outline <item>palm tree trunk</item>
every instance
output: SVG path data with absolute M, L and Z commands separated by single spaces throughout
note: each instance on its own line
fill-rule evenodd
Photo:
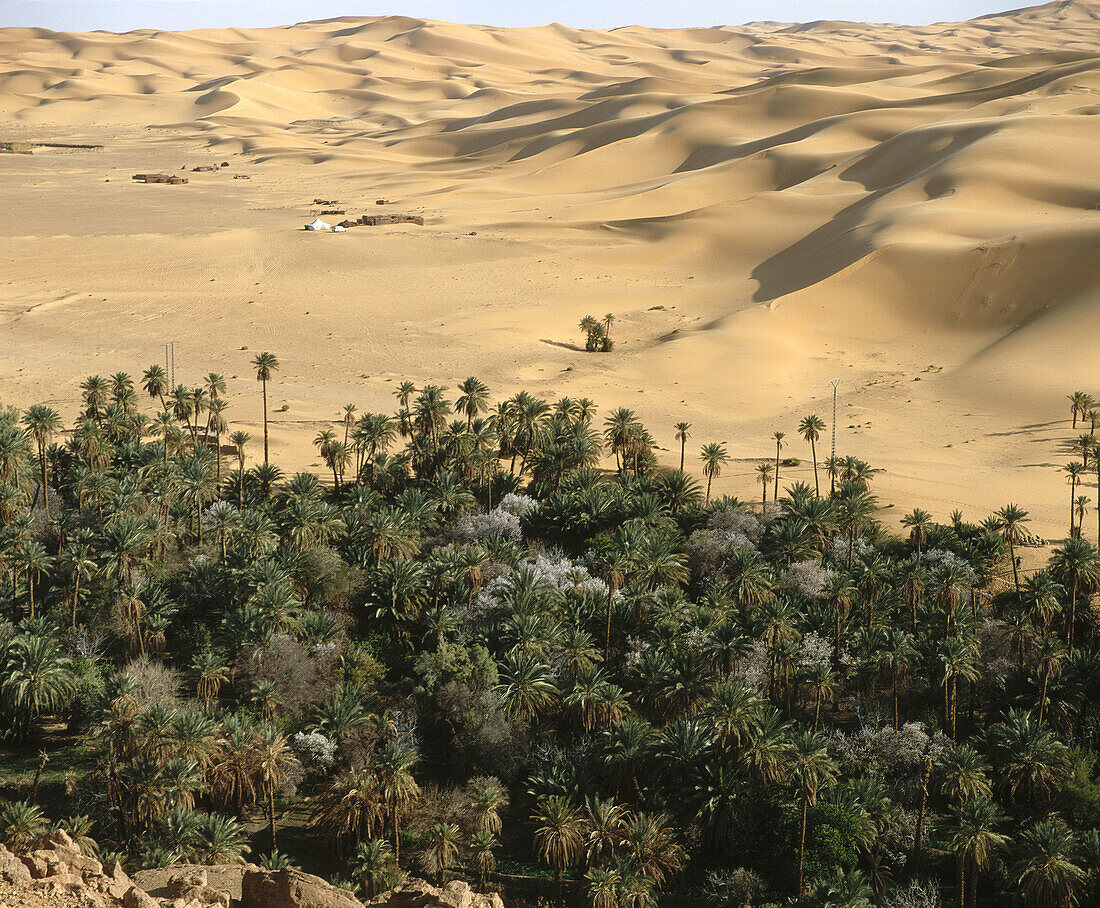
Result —
M 41 483 L 43 494 L 44 503 L 47 519 L 49 518 L 49 504 L 47 480 L 47 471 L 45 449 L 43 445 L 39 445 L 39 450 L 41 470 Z
M 276 849 L 275 805 L 274 796 L 275 796 L 274 785 L 268 785 L 268 810 L 269 828 L 271 844 L 271 851 L 273 854 Z
M 1067 648 L 1070 655 L 1073 653 L 1076 603 L 1078 580 L 1075 572 L 1072 588 L 1069 621 L 1067 631 Z
M 778 496 L 780 476 L 780 444 L 777 440 L 777 450 L 775 464 L 775 481 L 773 501 L 778 502 Z
M 1020 587 L 1017 563 L 1014 553 L 1014 545 L 1012 535 L 1010 535 L 1009 540 L 1010 558 L 1012 563 L 1015 588 L 1017 596 L 1018 598 L 1020 594 Z
M 612 609 L 612 603 L 615 590 L 613 585 L 609 583 L 609 593 L 607 603 L 606 626 L 605 649 L 605 666 L 609 660 Z
M 801 824 L 797 886 L 797 896 L 801 898 L 804 886 L 804 860 L 806 833 L 808 806 L 808 798 L 804 790 L 803 792 L 801 810 Z
M 1076 488 L 1076 480 L 1071 477 L 1070 515 L 1070 538 L 1075 538 L 1075 533 L 1074 504 Z
M 395 865 L 400 866 L 400 832 L 399 813 L 398 808 L 395 803 L 392 810 L 392 818 L 394 833 L 394 843 Z
M 267 407 L 266 379 L 262 381 L 263 407 L 264 433 L 264 460 L 265 466 L 268 462 L 269 456 L 268 416 Z
M 969 896 L 969 903 L 972 908 L 977 908 L 976 893 L 978 869 L 971 861 L 971 866 L 968 880 Z
M 810 444 L 811 442 L 811 450 L 814 469 L 815 485 L 815 497 L 820 498 L 820 493 L 818 473 L 818 466 L 816 458 L 816 453 L 815 440 L 811 437 Z
M 74 576 L 74 590 L 72 606 L 71 623 L 72 628 L 75 630 L 79 595 L 79 571 Z
M 925 755 L 923 762 L 920 783 L 921 794 L 914 843 L 914 862 L 919 868 L 921 861 L 923 846 L 923 835 L 928 793 L 928 785 L 932 764 L 931 755 Z
M 957 864 L 957 900 L 958 908 L 965 908 L 965 868 L 963 856 L 960 852 L 957 856 L 956 862 Z
M 956 737 L 957 725 L 958 684 L 958 675 L 952 677 L 951 688 L 950 706 L 951 710 L 950 721 L 952 738 Z
M 711 493 L 711 486 L 713 477 L 713 473 L 708 473 L 708 480 L 705 505 L 709 505 L 709 500 Z
M 681 454 L 680 467 L 680 471 L 682 474 L 684 470 L 685 460 L 686 438 L 681 440 Z
M 1038 721 L 1042 724 L 1045 710 L 1045 704 L 1048 686 L 1049 672 L 1049 663 L 1044 662 L 1041 691 L 1038 715 Z

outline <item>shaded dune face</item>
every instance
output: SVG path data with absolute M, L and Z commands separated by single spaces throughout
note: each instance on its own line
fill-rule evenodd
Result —
M 426 365 L 399 343 L 379 370 L 447 381 L 476 370 L 502 390 L 532 383 L 537 390 L 588 394 L 653 381 L 662 420 L 689 396 L 684 364 L 755 392 L 738 410 L 759 424 L 800 408 L 840 363 L 878 381 L 877 351 L 897 345 L 898 368 L 934 361 L 945 366 L 943 393 L 1038 406 L 1091 377 L 1091 351 L 1077 340 L 1092 330 L 1100 288 L 1100 172 L 1095 163 L 1100 110 L 1100 2 L 1061 2 L 963 22 L 910 27 L 834 22 L 692 29 L 492 28 L 395 17 L 309 22 L 283 28 L 72 34 L 36 29 L 0 29 L 0 116 L 14 137 L 128 131 L 151 149 L 187 146 L 270 175 L 270 192 L 293 181 L 298 198 L 377 192 L 430 215 L 424 238 L 475 229 L 489 239 L 469 256 L 485 256 L 464 278 L 436 272 L 451 256 L 428 254 L 412 288 L 399 251 L 373 266 L 370 280 L 407 289 L 409 325 L 448 322 L 448 340 L 464 339 L 452 361 Z M 309 267 L 354 273 L 362 261 L 329 248 L 303 256 L 238 220 L 209 218 L 209 231 L 229 230 L 247 261 L 169 219 L 141 227 L 166 244 L 175 229 L 191 261 L 218 261 L 242 283 L 238 297 L 210 298 L 228 320 L 261 275 L 286 296 L 313 285 Z M 587 360 L 562 379 L 574 326 L 587 307 L 613 307 L 626 319 L 614 359 Z M 171 262 L 135 277 L 167 314 L 191 270 Z M 468 279 L 488 299 L 482 311 L 466 313 L 453 280 Z M 120 250 L 136 228 L 112 224 L 107 210 L 94 229 L 117 236 Z M 69 285 L 41 298 L 42 318 L 76 291 Z M 585 275 L 585 292 L 574 292 L 568 268 Z M 93 272 L 100 250 L 77 249 Z M 264 230 L 264 208 L 254 204 L 248 217 Z M 353 329 L 336 319 L 334 336 L 350 338 Z M 503 366 L 493 347 L 503 342 L 512 357 Z M 675 304 L 677 317 L 645 314 Z M 698 407 L 717 402 L 700 386 Z M 58 235 L 81 232 L 69 223 L 53 228 Z

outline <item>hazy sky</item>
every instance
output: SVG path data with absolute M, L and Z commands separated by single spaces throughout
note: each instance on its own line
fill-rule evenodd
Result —
M 230 26 L 267 26 L 341 16 L 372 16 L 392 14 L 496 25 L 538 25 L 556 21 L 576 26 L 599 27 L 634 24 L 664 27 L 736 24 L 756 20 L 801 21 L 832 19 L 918 24 L 960 20 L 1027 4 L 1027 0 L 915 0 L 904 4 L 893 0 L 0 0 L 0 26 L 41 26 L 61 30 L 157 28 L 166 29 Z

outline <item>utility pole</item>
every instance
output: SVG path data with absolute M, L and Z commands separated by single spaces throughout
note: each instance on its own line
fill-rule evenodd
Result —
M 831 474 L 835 477 L 837 425 L 837 393 L 838 387 L 841 382 L 841 378 L 834 378 L 829 383 L 833 391 L 832 441 L 831 450 L 831 461 L 832 465 Z M 831 483 L 831 487 L 835 489 L 835 479 Z
M 174 388 L 176 384 L 175 371 L 175 341 L 164 343 L 165 353 L 165 373 L 171 388 Z

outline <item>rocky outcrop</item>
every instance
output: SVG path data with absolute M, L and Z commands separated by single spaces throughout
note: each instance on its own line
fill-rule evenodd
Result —
M 133 884 L 115 861 L 106 867 L 83 851 L 66 833 L 58 831 L 37 842 L 31 850 L 17 854 L 0 845 L 0 880 L 5 890 L 4 900 L 18 904 L 80 905 L 84 908 L 117 908 Z
M 242 883 L 242 903 L 245 908 L 362 908 L 360 901 L 345 890 L 332 886 L 321 878 L 292 869 L 269 871 L 256 868 L 245 873 Z
M 0 844 L 0 881 L 15 886 L 25 886 L 30 884 L 32 879 L 30 871 L 25 864 L 5 847 Z
M 58 831 L 38 842 L 29 851 L 17 855 L 0 845 L 0 883 L 5 884 L 2 901 L 16 905 L 46 905 L 55 908 L 230 908 L 230 895 L 208 885 L 205 872 L 171 878 L 169 898 L 157 899 L 135 884 L 115 860 L 104 865 L 86 853 L 66 833 Z
M 241 903 L 243 877 L 248 871 L 260 869 L 254 865 L 243 864 L 201 865 L 179 864 L 164 868 L 150 869 L 137 872 L 133 877 L 135 884 L 155 898 L 169 903 L 180 897 L 196 898 L 206 904 Z
M 395 889 L 380 895 L 366 903 L 366 908 L 504 908 L 502 898 L 496 893 L 484 894 L 476 892 L 464 881 L 452 881 L 441 888 L 437 888 L 422 880 L 416 879 L 408 879 Z
M 504 908 L 500 895 L 476 893 L 464 881 L 452 881 L 440 889 L 418 879 L 407 879 L 400 886 L 371 900 L 365 906 L 350 893 L 314 876 L 291 868 L 272 872 L 250 864 L 213 866 L 183 865 L 138 873 L 132 881 L 116 860 L 104 864 L 87 854 L 65 832 L 54 832 L 24 853 L 15 854 L 0 844 L 0 908 L 202 908 L 336 908 Z

